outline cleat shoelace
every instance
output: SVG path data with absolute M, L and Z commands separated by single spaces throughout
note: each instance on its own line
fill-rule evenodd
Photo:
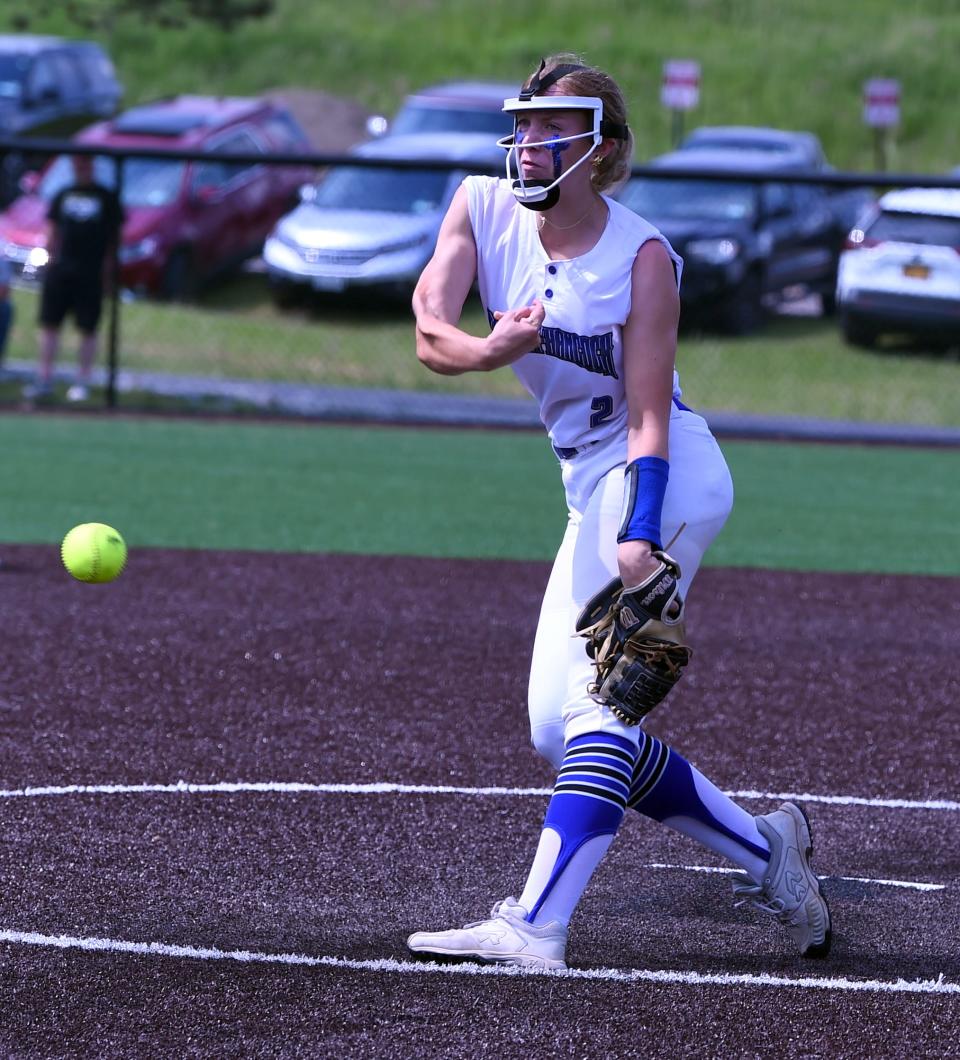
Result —
M 790 925 L 796 923 L 796 914 L 802 906 L 790 912 L 787 911 L 783 899 L 777 898 L 763 901 L 763 886 L 751 882 L 742 884 L 734 884 L 733 889 L 734 897 L 740 900 L 734 902 L 734 909 L 747 904 L 769 915 L 774 916 L 781 924 Z

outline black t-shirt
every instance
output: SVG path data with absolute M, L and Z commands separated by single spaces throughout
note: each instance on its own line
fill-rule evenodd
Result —
M 60 239 L 59 252 L 55 262 L 66 268 L 79 270 L 98 269 L 102 266 L 108 247 L 118 234 L 123 221 L 123 212 L 118 198 L 114 191 L 97 184 L 67 186 L 55 196 L 48 211 L 48 217 L 56 226 Z

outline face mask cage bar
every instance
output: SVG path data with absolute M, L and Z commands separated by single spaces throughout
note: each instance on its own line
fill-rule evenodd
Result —
M 514 133 L 497 141 L 498 145 L 506 149 L 506 176 L 512 187 L 514 195 L 522 204 L 535 206 L 542 204 L 548 208 L 555 203 L 559 184 L 567 175 L 586 162 L 603 138 L 603 101 L 598 97 L 592 97 L 557 95 L 532 98 L 512 98 L 504 101 L 502 111 L 514 115 L 515 128 Z M 547 110 L 589 110 L 592 114 L 592 131 L 538 141 L 516 141 L 516 123 L 518 116 L 526 112 Z M 525 181 L 519 159 L 519 151 L 524 148 L 544 147 L 548 148 L 586 138 L 592 138 L 592 148 L 566 171 L 557 175 L 552 182 L 539 181 Z M 548 198 L 552 200 L 549 204 L 545 203 Z

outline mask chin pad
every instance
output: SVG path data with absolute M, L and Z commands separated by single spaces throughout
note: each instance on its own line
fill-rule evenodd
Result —
M 514 193 L 520 204 L 535 211 L 546 211 L 556 205 L 559 199 L 559 187 L 554 187 L 538 200 L 530 201 L 523 197 L 523 188 L 546 188 L 554 182 L 542 179 L 537 180 L 528 180 L 522 184 L 520 180 L 513 180 L 512 187 Z

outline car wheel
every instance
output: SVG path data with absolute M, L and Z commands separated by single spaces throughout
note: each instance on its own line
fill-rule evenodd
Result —
M 851 345 L 864 348 L 871 348 L 875 346 L 877 337 L 876 332 L 858 320 L 851 318 L 849 314 L 841 314 L 841 331 L 846 342 Z
M 734 335 L 745 335 L 756 331 L 764 321 L 764 310 L 762 302 L 762 285 L 759 273 L 751 272 L 744 279 L 739 286 L 731 295 L 721 313 L 721 320 L 725 330 Z
M 197 289 L 197 281 L 196 272 L 192 256 L 188 248 L 183 247 L 173 250 L 164 268 L 161 283 L 161 294 L 164 299 L 171 301 L 184 301 L 193 297 Z

